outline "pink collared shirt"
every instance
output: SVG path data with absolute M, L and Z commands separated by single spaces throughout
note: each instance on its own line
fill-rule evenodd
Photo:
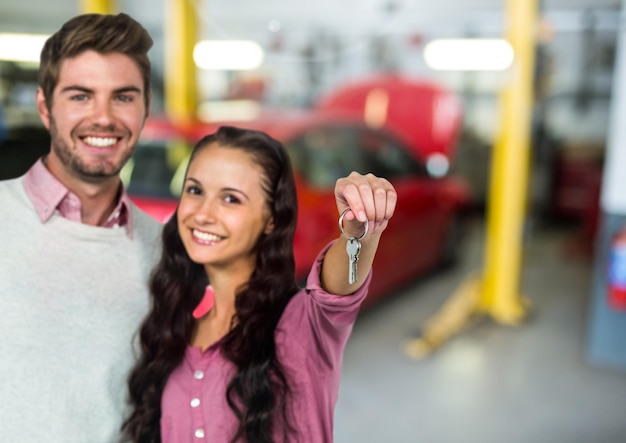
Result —
M 31 200 L 42 223 L 46 223 L 57 210 L 59 215 L 69 220 L 82 223 L 81 206 L 80 199 L 63 185 L 47 168 L 41 157 L 26 173 L 23 181 L 26 192 Z M 130 214 L 130 199 L 122 184 L 121 196 L 116 206 L 108 218 L 101 226 L 108 228 L 126 227 L 128 236 L 132 238 L 132 230 Z
M 350 296 L 339 296 L 326 293 L 321 286 L 319 277 L 322 259 L 326 252 L 326 247 L 319 255 L 308 277 L 306 288 L 299 291 L 288 304 L 277 326 L 276 337 L 276 351 L 288 379 L 291 392 L 290 417 L 297 434 L 288 441 L 307 443 L 329 443 L 333 441 L 333 415 L 338 396 L 344 350 L 362 301 L 366 296 L 371 279 L 371 271 L 362 287 Z M 226 387 L 236 368 L 219 351 L 219 342 L 202 352 L 198 347 L 188 347 L 183 362 L 173 372 L 167 381 L 162 398 L 161 435 L 162 443 L 193 443 L 197 442 L 226 443 L 232 440 L 238 421 L 226 401 Z M 282 441 L 281 429 L 277 429 L 276 441 Z

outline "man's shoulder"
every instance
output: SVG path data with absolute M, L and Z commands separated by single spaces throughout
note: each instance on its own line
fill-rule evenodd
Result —
M 20 176 L 20 177 L 5 179 L 0 180 L 0 190 L 5 191 L 11 190 L 12 189 L 16 189 L 18 186 L 23 180 L 23 176 Z
M 0 180 L 0 195 L 2 195 L 1 199 L 5 208 L 8 203 L 9 205 L 9 198 L 12 197 L 14 201 L 27 198 L 27 195 L 24 188 L 23 183 L 23 176 L 15 178 Z
M 133 232 L 134 235 L 138 235 L 150 241 L 154 241 L 154 239 L 160 235 L 163 225 L 138 207 L 133 203 L 130 204 Z

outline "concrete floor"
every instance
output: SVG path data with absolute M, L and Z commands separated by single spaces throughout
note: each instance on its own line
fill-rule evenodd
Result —
M 536 228 L 526 237 L 524 249 L 521 291 L 532 301 L 533 309 L 523 326 L 504 326 L 487 319 L 479 321 L 422 360 L 412 360 L 402 351 L 402 343 L 430 318 L 470 272 L 482 270 L 484 247 L 484 221 L 480 219 L 474 223 L 464 244 L 462 259 L 455 267 L 424 278 L 360 314 L 346 350 L 340 396 L 335 415 L 335 443 L 466 443 L 621 443 L 626 442 L 626 372 L 592 366 L 585 357 L 585 346 L 592 267 L 592 259 L 567 253 L 575 234 L 571 229 Z

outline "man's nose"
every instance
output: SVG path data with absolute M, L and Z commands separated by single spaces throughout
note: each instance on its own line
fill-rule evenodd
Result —
M 94 122 L 102 126 L 108 126 L 114 121 L 114 116 L 111 102 L 107 100 L 94 100 L 93 118 Z

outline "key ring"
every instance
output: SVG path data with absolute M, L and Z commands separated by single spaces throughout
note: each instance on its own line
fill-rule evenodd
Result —
M 350 209 L 351 208 L 346 208 L 340 215 L 338 224 L 342 235 L 349 240 L 350 236 L 349 238 L 345 233 L 343 229 L 343 219 L 345 215 Z M 365 224 L 365 228 L 364 232 L 360 237 L 356 238 L 356 240 L 360 240 L 367 234 L 368 230 L 368 226 L 369 222 L 366 218 Z

